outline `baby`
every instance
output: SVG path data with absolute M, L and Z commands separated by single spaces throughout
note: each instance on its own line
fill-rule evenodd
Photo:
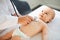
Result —
M 35 35 L 36 35 L 36 34 L 41 32 L 42 34 L 42 40 L 48 40 L 48 28 L 46 23 L 47 23 L 51 22 L 54 18 L 55 16 L 55 12 L 53 11 L 54 10 L 46 6 L 43 6 L 39 8 L 29 14 L 28 15 L 32 17 L 33 17 L 34 21 L 33 21 L 30 23 L 24 26 L 21 26 L 20 29 L 16 29 L 14 33 L 13 31 L 13 36 L 17 35 L 21 37 L 22 38 L 28 39 L 29 38 Z M 19 21 L 20 23 L 20 20 Z M 18 32 L 17 33 L 17 31 L 18 31 Z
M 19 27 L 21 28 L 16 28 L 16 30 L 12 30 L 12 31 L 8 33 L 3 37 L 1 38 L 8 38 L 8 35 L 11 40 L 16 40 L 17 38 L 17 40 L 28 39 L 29 40 L 29 38 L 35 35 L 36 35 L 36 34 L 41 32 L 42 34 L 42 40 L 48 40 L 48 28 L 46 23 L 48 23 L 52 21 L 52 19 L 54 19 L 55 14 L 53 10 L 53 9 L 50 8 L 46 6 L 41 6 L 43 7 L 40 7 L 34 11 L 27 15 L 30 16 L 35 20 L 30 23 L 26 25 Z M 21 21 L 19 17 L 18 21 L 19 25 Z M 12 38 L 10 37 L 12 34 Z M 20 38 L 21 38 L 22 39 L 20 39 Z

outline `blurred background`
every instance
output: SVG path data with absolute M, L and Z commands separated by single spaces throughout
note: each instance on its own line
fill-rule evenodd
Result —
M 48 5 L 49 6 L 60 10 L 60 0 L 19 0 L 22 1 L 27 1 L 31 8 L 32 9 L 40 5 Z

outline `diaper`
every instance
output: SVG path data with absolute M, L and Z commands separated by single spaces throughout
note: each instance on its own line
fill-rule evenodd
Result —
M 28 40 L 30 40 L 30 37 L 24 34 L 20 29 L 16 29 L 13 33 L 12 36 L 16 36 L 16 35 L 21 37 L 21 39 Z

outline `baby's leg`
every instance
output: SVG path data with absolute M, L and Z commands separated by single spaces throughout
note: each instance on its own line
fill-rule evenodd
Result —
M 30 24 L 26 25 L 21 27 L 20 30 L 28 36 L 32 37 L 33 36 L 40 32 L 42 32 L 42 39 L 45 40 L 46 39 L 47 40 L 47 37 L 44 37 L 48 35 L 46 35 L 47 33 L 47 28 L 45 24 L 41 22 L 32 21 Z
M 13 40 L 21 40 L 20 36 L 14 36 L 10 39 Z
M 11 38 L 12 36 L 13 30 L 9 32 L 5 34 L 5 35 L 0 37 L 0 40 L 7 40 Z
M 12 36 L 13 32 L 14 31 L 11 31 L 9 32 L 5 35 L 0 37 L 0 40 L 21 40 L 20 37 L 21 36 Z

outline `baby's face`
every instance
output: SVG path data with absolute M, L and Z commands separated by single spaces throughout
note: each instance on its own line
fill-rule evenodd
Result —
M 51 15 L 50 15 L 47 13 L 43 13 L 40 15 L 40 19 L 47 23 L 49 23 L 52 19 Z
M 54 16 L 51 12 L 49 13 L 45 10 L 46 11 L 42 11 L 42 13 L 40 15 L 40 19 L 44 21 L 46 23 L 47 23 L 51 22 L 54 17 Z

